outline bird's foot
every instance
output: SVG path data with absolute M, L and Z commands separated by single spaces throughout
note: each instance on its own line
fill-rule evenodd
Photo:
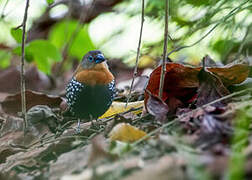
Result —
M 78 135 L 80 132 L 80 119 L 78 119 L 77 128 L 76 126 L 75 130 Z

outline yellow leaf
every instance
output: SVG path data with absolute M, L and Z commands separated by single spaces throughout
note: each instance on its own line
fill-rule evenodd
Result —
M 121 102 L 115 102 L 117 101 L 113 102 L 109 109 L 101 116 L 98 118 L 100 119 L 112 116 L 117 114 L 120 113 L 130 110 L 132 108 L 138 108 L 142 106 L 143 106 L 144 101 L 140 101 L 132 102 L 128 103 L 127 107 L 125 109 L 125 104 L 127 103 Z M 135 111 L 132 113 L 138 114 L 143 110 L 137 110 L 139 111 Z
M 116 125 L 109 134 L 109 137 L 111 141 L 115 141 L 116 140 L 126 142 L 133 142 L 138 140 L 147 135 L 146 134 L 144 131 L 143 131 L 129 124 L 123 123 L 119 123 L 121 124 Z

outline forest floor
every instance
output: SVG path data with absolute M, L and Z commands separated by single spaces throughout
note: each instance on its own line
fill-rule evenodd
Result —
M 39 93 L 32 91 L 26 91 L 28 113 L 27 111 L 28 127 L 24 135 L 23 128 L 24 124 L 20 114 L 20 94 L 14 95 L 7 93 L 0 93 L 1 106 L 0 121 L 0 179 L 13 179 L 32 180 L 38 179 L 87 180 L 91 179 L 114 180 L 118 179 L 129 180 L 136 180 L 140 179 L 151 180 L 156 179 L 160 180 L 175 179 L 252 179 L 252 92 L 250 74 L 250 66 L 238 64 L 217 68 L 193 68 L 171 62 L 167 64 L 167 75 L 165 83 L 171 86 L 163 88 L 168 95 L 162 99 L 157 96 L 153 89 L 153 79 L 159 79 L 152 74 L 145 92 L 141 83 L 142 90 L 132 94 L 128 108 L 124 110 L 128 89 L 118 92 L 116 100 L 111 111 L 98 120 L 80 123 L 80 132 L 76 132 L 77 119 L 63 116 L 62 112 L 63 96 L 50 96 L 45 93 Z M 2 76 L 0 71 L 0 81 Z

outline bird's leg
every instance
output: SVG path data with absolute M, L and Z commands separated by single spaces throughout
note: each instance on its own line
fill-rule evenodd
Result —
M 76 129 L 75 129 L 77 134 L 81 133 L 80 132 L 80 119 L 78 117 L 78 121 Z

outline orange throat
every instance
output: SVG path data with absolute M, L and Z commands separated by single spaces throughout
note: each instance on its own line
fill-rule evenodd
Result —
M 79 65 L 75 73 L 74 74 L 75 77 L 78 82 L 86 84 L 92 86 L 97 85 L 101 85 L 110 83 L 113 79 L 114 81 L 114 77 L 112 74 L 108 69 L 106 64 L 105 63 L 101 63 L 96 65 L 91 69 L 85 69 Z

